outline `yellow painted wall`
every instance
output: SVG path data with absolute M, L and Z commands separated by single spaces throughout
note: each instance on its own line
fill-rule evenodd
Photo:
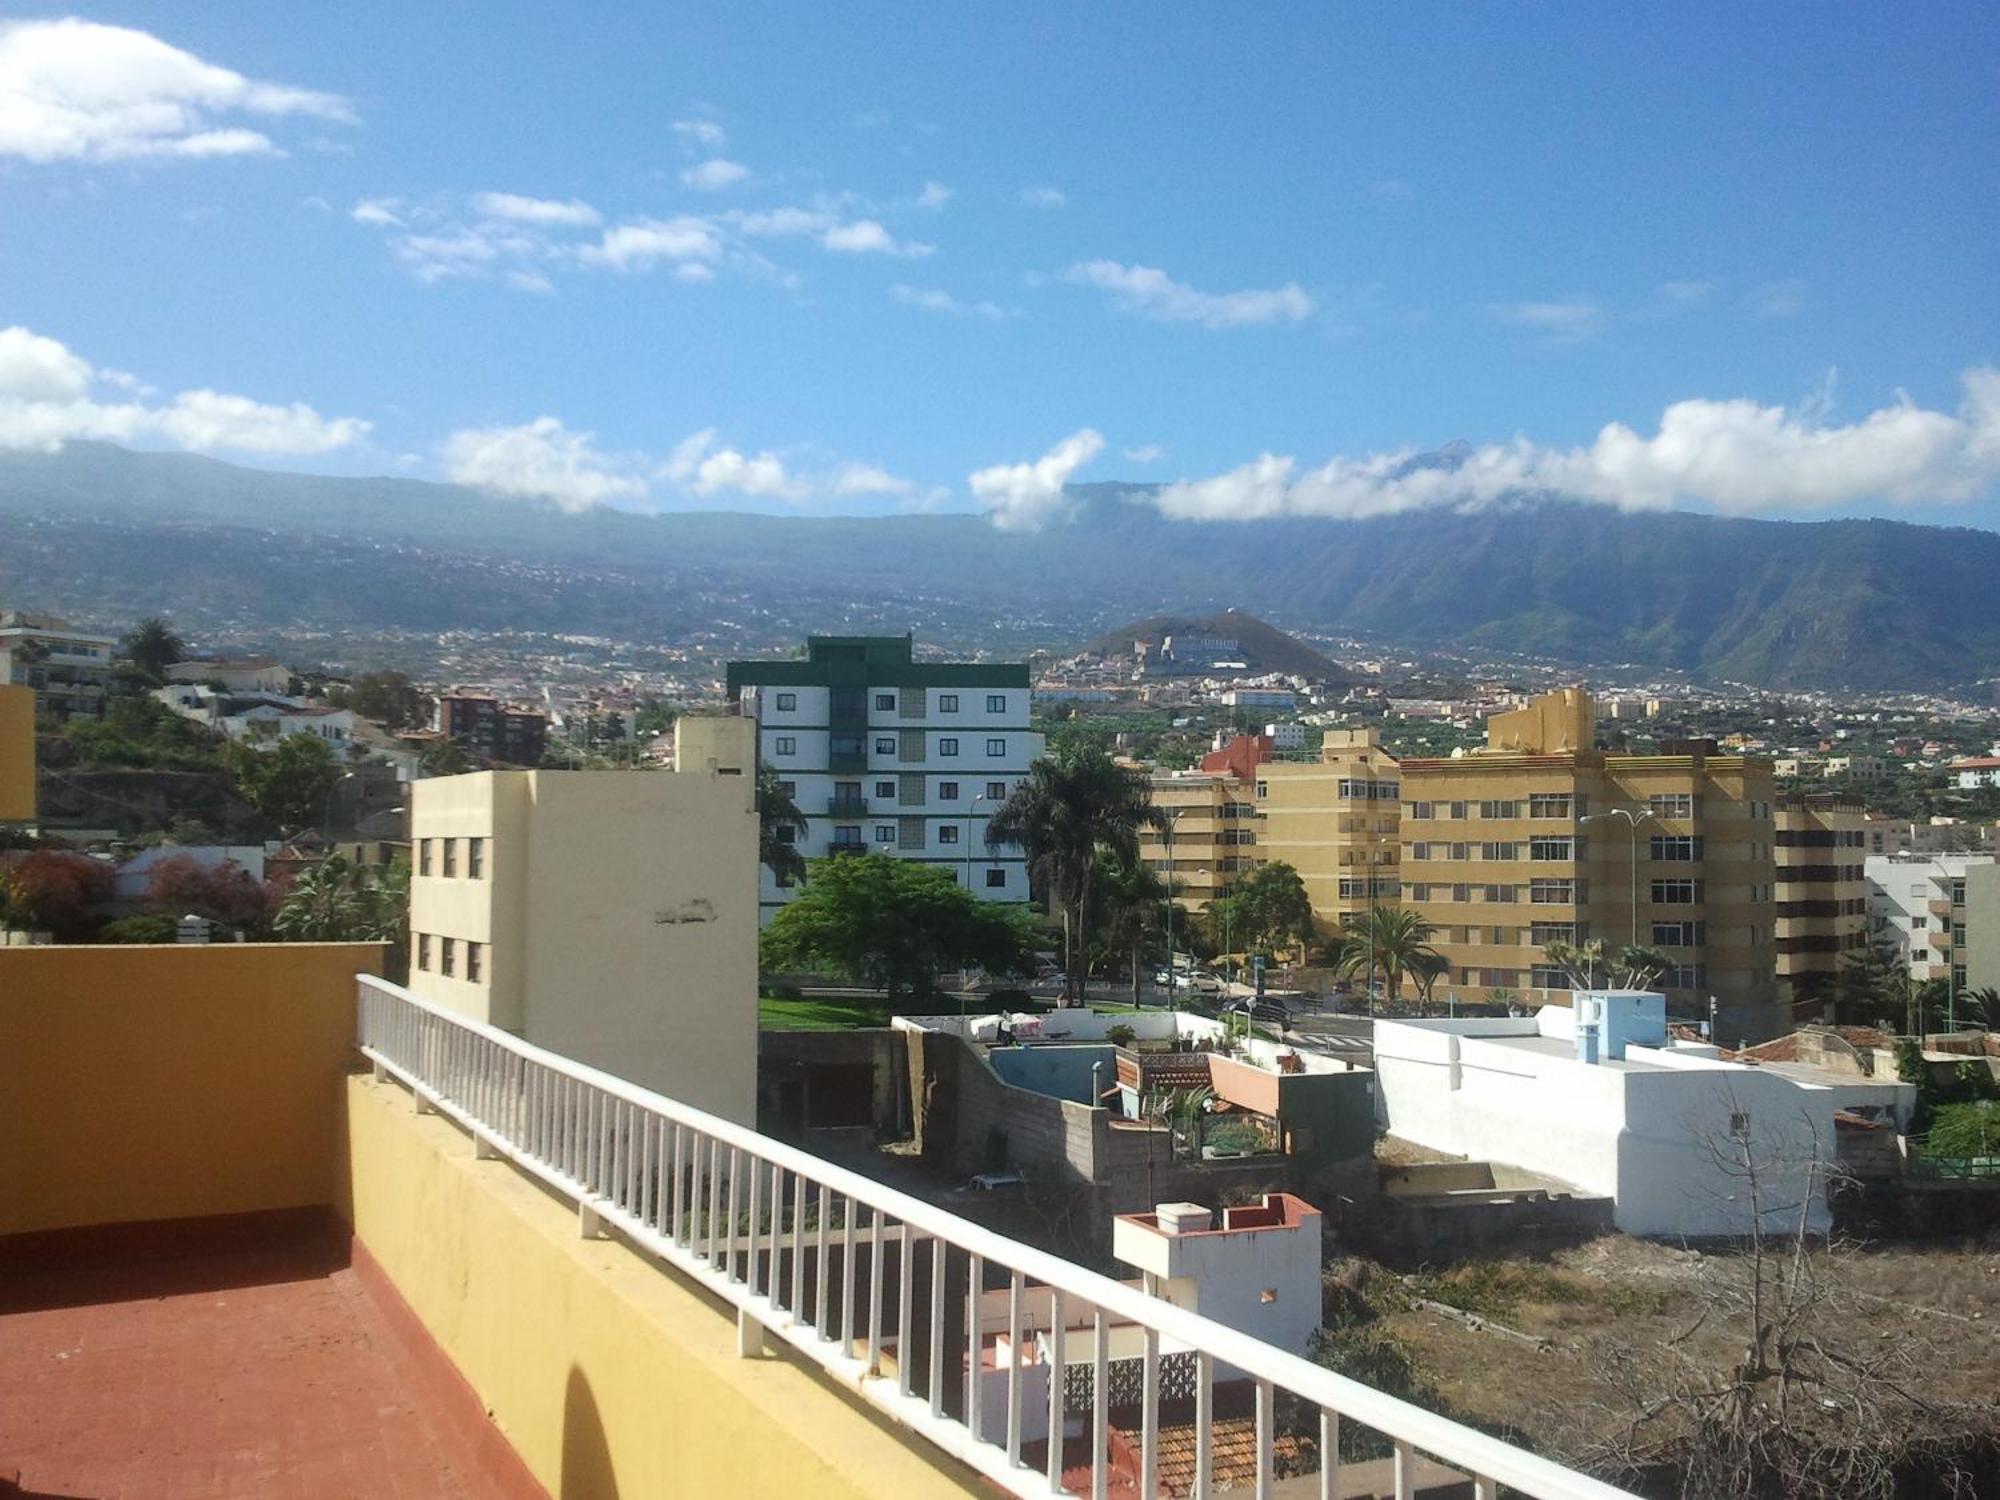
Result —
M 473 1160 L 469 1137 L 438 1116 L 418 1116 L 407 1091 L 358 1076 L 348 1084 L 351 1173 L 350 1215 L 356 1234 L 476 1392 L 529 1470 L 559 1500 L 604 1496 L 934 1497 L 991 1493 L 971 1473 L 883 1422 L 854 1399 L 790 1357 L 738 1358 L 733 1311 L 615 1241 L 580 1239 L 575 1214 L 504 1162 Z
M 377 944 L 223 944 L 219 945 L 0 947 L 0 1235 L 99 1224 L 228 1214 L 333 1203 L 341 1185 L 343 1076 L 354 1063 L 355 974 L 379 972 L 383 949 Z
M 0 821 L 32 821 L 36 815 L 35 746 L 34 739 L 35 697 L 33 688 L 17 684 L 0 684 Z

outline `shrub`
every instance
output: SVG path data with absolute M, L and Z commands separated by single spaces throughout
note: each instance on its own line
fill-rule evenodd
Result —
M 97 941 L 109 944 L 150 944 L 171 943 L 177 940 L 177 923 L 174 918 L 163 915 L 141 915 L 115 920 L 105 925 L 97 935 Z
M 1128 1024 L 1120 1023 L 1107 1029 L 1106 1039 L 1115 1046 L 1129 1048 L 1137 1039 L 1135 1029 Z
M 801 987 L 795 984 L 783 982 L 764 982 L 761 987 L 763 997 L 771 1000 L 791 1002 L 802 1001 L 804 997 Z
M 1929 1158 L 1957 1160 L 2000 1156 L 2000 1105 L 1989 1101 L 1947 1105 L 1936 1111 L 1922 1154 Z

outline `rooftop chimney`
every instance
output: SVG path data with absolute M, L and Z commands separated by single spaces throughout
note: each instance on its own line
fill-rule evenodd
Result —
M 1213 1215 L 1211 1209 L 1189 1202 L 1157 1204 L 1155 1217 L 1157 1226 L 1162 1232 L 1173 1235 L 1209 1231 L 1212 1226 Z

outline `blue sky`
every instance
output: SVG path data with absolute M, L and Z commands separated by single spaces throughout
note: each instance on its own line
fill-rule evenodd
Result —
M 1057 515 L 1063 479 L 1159 479 L 1171 515 L 1348 514 L 1481 501 L 1527 484 L 1633 507 L 1673 505 L 1779 515 L 1893 514 L 1994 524 L 2000 441 L 1995 255 L 2000 179 L 2000 17 L 1984 6 L 1171 7 L 307 5 L 107 5 L 76 14 L 0 5 L 0 152 L 0 442 L 41 445 L 85 435 L 335 473 L 410 473 L 579 504 L 834 511 L 993 507 L 1008 525 Z M 1467 470 L 1403 472 L 1397 458 L 1461 438 L 1477 449 Z

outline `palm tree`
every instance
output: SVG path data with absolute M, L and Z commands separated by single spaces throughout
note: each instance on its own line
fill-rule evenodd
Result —
M 1411 971 L 1417 963 L 1438 955 L 1429 944 L 1435 929 L 1422 915 L 1414 911 L 1377 907 L 1342 936 L 1337 952 L 1337 965 L 1344 974 L 1362 973 L 1371 986 L 1374 972 L 1379 968 L 1384 976 L 1386 996 L 1399 998 L 1403 974 Z
M 297 877 L 272 920 L 272 929 L 279 937 L 292 941 L 344 942 L 361 938 L 360 927 L 370 916 L 352 864 L 343 856 L 334 853 Z
M 1145 944 L 1161 917 L 1167 889 L 1160 877 L 1141 861 L 1113 857 L 1099 863 L 1096 874 L 1096 905 L 1105 922 L 1107 950 L 1130 951 L 1132 1003 L 1136 1010 L 1141 1004 Z
M 163 681 L 168 667 L 182 659 L 185 648 L 184 643 L 165 620 L 159 617 L 147 617 L 122 639 L 121 647 L 125 655 L 140 672 L 156 682 Z
M 1431 951 L 1415 954 L 1409 963 L 1409 972 L 1416 986 L 1420 1000 L 1427 1011 L 1434 1002 L 1434 990 L 1438 980 L 1448 975 L 1451 967 L 1450 961 L 1445 955 Z
M 1150 786 L 1142 773 L 1115 763 L 1101 748 L 1073 745 L 1034 763 L 1028 776 L 989 819 L 985 835 L 988 846 L 1017 845 L 1024 851 L 1033 878 L 1041 884 L 1049 909 L 1061 911 L 1064 931 L 1065 1001 L 1075 1000 L 1086 953 L 1093 874 L 1102 858 L 1138 863 L 1138 832 L 1143 827 L 1164 828 L 1165 818 L 1151 803 Z
M 768 764 L 759 764 L 756 786 L 756 803 L 759 819 L 759 841 L 760 863 L 768 868 L 781 886 L 804 882 L 807 877 L 807 866 L 794 841 L 806 832 L 806 819 L 782 784 L 775 769 Z

